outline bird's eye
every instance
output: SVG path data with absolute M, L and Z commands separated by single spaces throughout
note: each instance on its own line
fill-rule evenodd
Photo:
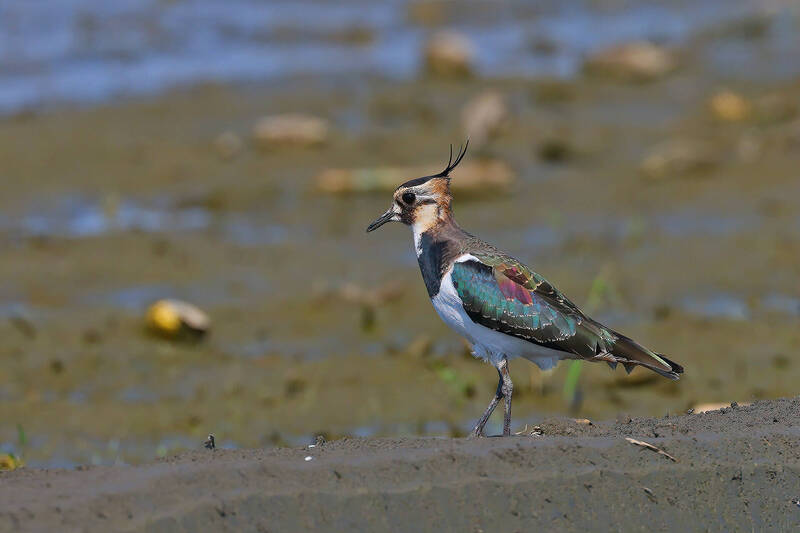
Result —
M 402 198 L 403 202 L 409 205 L 413 204 L 416 198 L 414 193 L 407 192 L 402 195 Z

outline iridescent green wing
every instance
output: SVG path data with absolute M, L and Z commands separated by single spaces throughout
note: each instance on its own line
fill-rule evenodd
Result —
M 614 334 L 585 317 L 577 307 L 546 280 L 517 261 L 501 254 L 473 254 L 476 259 L 455 263 L 451 274 L 453 283 L 467 313 L 473 321 L 491 329 L 550 348 L 575 354 L 581 357 L 591 357 L 609 351 L 614 341 Z
M 515 259 L 504 255 L 496 254 L 472 254 L 484 264 L 493 268 L 501 289 L 505 293 L 512 290 L 511 286 L 506 279 L 527 290 L 535 293 L 558 307 L 563 308 L 564 312 L 572 313 L 584 319 L 584 316 L 578 307 L 543 277 Z

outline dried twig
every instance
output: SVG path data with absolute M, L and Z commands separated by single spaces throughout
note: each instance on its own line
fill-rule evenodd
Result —
M 647 442 L 628 437 L 625 437 L 625 440 L 635 445 L 643 447 L 662 455 L 663 455 L 674 462 L 678 462 L 678 460 L 663 450 Z

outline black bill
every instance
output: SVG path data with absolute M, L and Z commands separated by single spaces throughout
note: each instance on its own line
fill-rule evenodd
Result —
M 392 221 L 395 213 L 390 209 L 374 221 L 366 228 L 366 232 L 370 232 L 378 228 L 388 222 Z

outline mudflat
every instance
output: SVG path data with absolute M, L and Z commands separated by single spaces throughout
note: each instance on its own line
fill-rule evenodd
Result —
M 328 194 L 314 190 L 317 175 L 332 168 L 402 168 L 413 178 L 416 166 L 444 164 L 449 144 L 463 139 L 459 119 L 464 104 L 485 90 L 499 90 L 519 106 L 520 116 L 484 155 L 507 162 L 519 174 L 507 194 L 458 195 L 455 212 L 464 227 L 526 262 L 599 320 L 665 354 L 687 368 L 679 383 L 637 370 L 629 376 L 601 365 L 584 365 L 574 402 L 562 395 L 570 364 L 544 375 L 526 361 L 511 362 L 516 423 L 537 423 L 553 413 L 601 419 L 681 412 L 700 403 L 789 397 L 798 394 L 800 367 L 794 356 L 799 341 L 800 182 L 797 178 L 800 117 L 790 105 L 785 115 L 722 123 L 703 109 L 720 83 L 698 67 L 670 80 L 640 87 L 582 79 L 559 85 L 564 100 L 552 101 L 553 84 L 524 80 L 474 80 L 464 85 L 423 80 L 403 83 L 370 82 L 366 100 L 356 91 L 292 86 L 206 87 L 96 107 L 17 116 L 0 121 L 0 236 L 6 245 L 0 265 L 0 451 L 22 456 L 29 467 L 70 467 L 82 464 L 140 463 L 193 448 L 213 431 L 222 443 L 241 448 L 304 444 L 316 436 L 464 436 L 497 385 L 495 371 L 466 354 L 461 340 L 437 319 L 421 280 L 407 228 L 391 227 L 378 236 L 364 234 L 366 225 L 388 206 L 389 193 Z M 332 119 L 338 133 L 324 147 L 262 150 L 247 139 L 260 116 L 300 109 Z M 200 306 L 213 320 L 211 335 L 200 344 L 172 343 L 144 334 L 143 318 L 148 305 L 161 298 L 178 298 Z M 709 142 L 720 162 L 699 175 L 677 173 L 654 180 L 641 175 L 638 164 L 665 141 Z M 800 102 L 800 86 L 794 81 L 735 88 L 752 100 Z M 543 161 L 539 153 L 552 129 L 574 154 L 561 162 Z M 213 147 L 217 135 L 230 130 L 244 142 L 234 158 L 221 157 Z M 755 160 L 730 155 L 755 138 L 761 147 Z M 361 130 L 336 119 L 344 109 L 373 125 Z M 408 114 L 407 102 L 423 103 L 435 116 Z M 358 295 L 388 292 L 395 295 L 376 305 Z
M 562 418 L 545 420 L 535 431 L 508 438 L 458 439 L 448 438 L 340 439 L 312 447 L 259 450 L 199 450 L 140 466 L 82 467 L 76 470 L 21 469 L 0 476 L 0 531 L 241 531 L 358 530 L 381 531 L 509 531 L 537 528 L 568 530 L 663 530 L 787 531 L 800 529 L 800 398 L 762 401 L 699 414 L 593 422 Z M 664 453 L 631 442 L 625 438 L 648 443 Z

